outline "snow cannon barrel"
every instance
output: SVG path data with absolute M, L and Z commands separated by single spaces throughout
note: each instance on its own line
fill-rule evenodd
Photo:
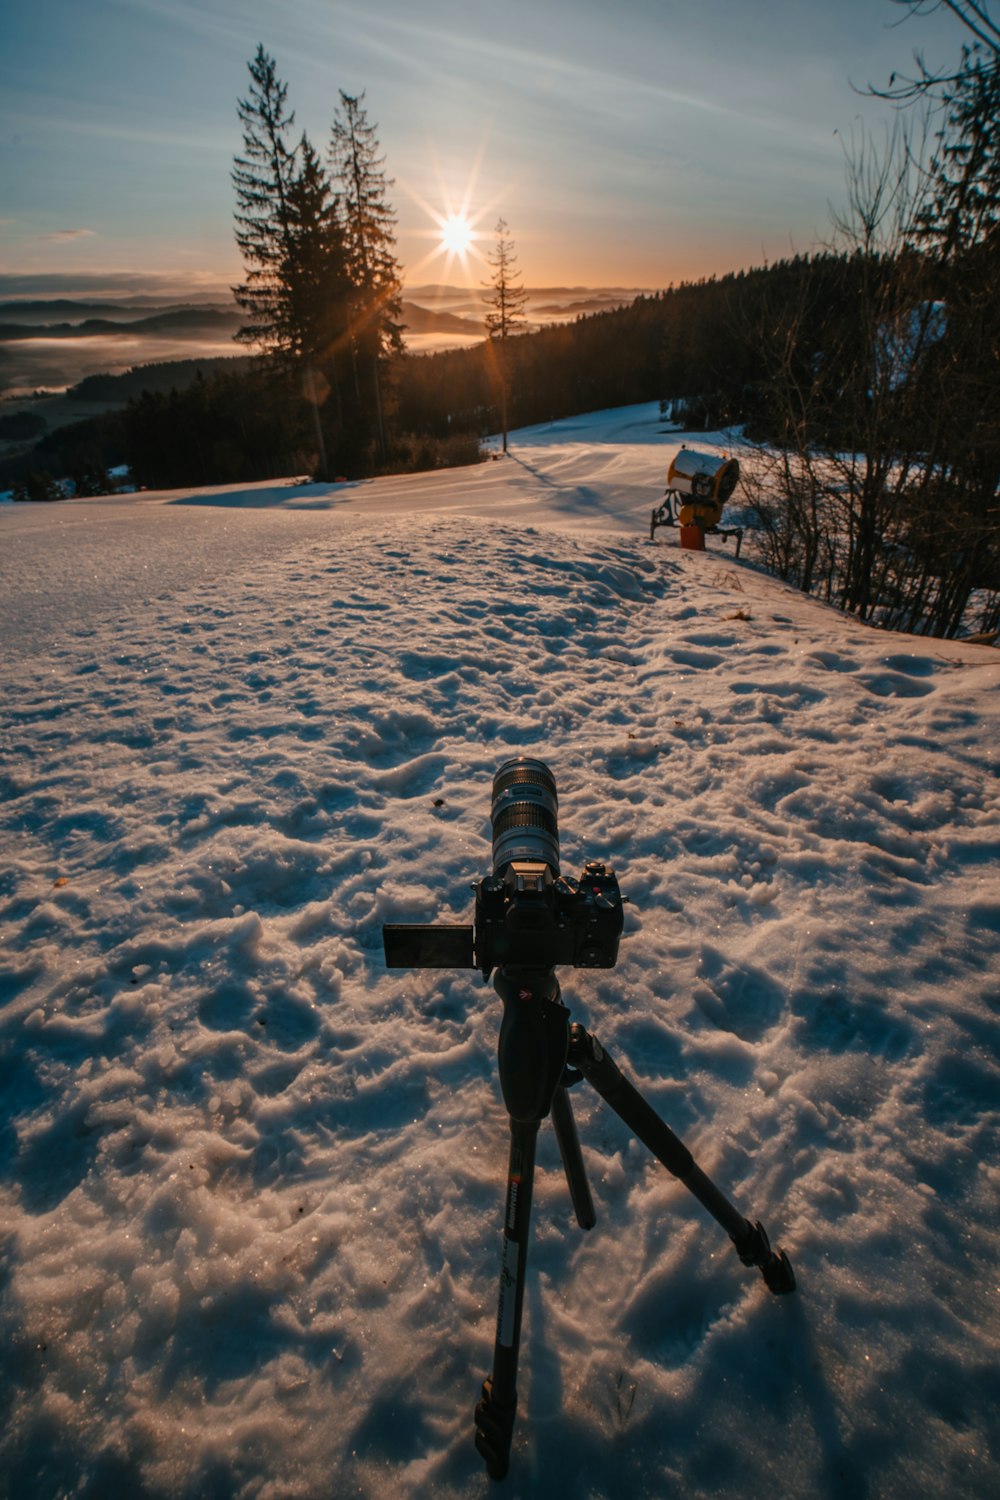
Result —
M 671 463 L 667 478 L 667 489 L 684 498 L 679 507 L 677 520 L 681 529 L 681 545 L 704 547 L 703 532 L 718 526 L 725 505 L 733 494 L 739 479 L 739 465 L 736 460 L 681 448 Z M 685 541 L 685 531 L 692 535 L 695 528 L 703 534 L 700 541 Z

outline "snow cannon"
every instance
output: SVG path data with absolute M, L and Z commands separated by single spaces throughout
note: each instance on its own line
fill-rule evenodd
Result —
M 681 547 L 704 551 L 706 533 L 718 535 L 726 542 L 730 536 L 736 537 L 736 556 L 739 557 L 743 528 L 721 528 L 720 523 L 724 507 L 732 496 L 739 480 L 739 465 L 736 459 L 700 452 L 682 447 L 671 462 L 663 501 L 652 513 L 650 531 L 651 542 L 657 526 L 677 526 Z
M 682 498 L 677 521 L 683 526 L 695 524 L 705 529 L 716 527 L 721 519 L 723 508 L 734 492 L 739 478 L 739 466 L 737 460 L 705 454 L 682 448 L 671 463 L 667 478 L 667 488 Z

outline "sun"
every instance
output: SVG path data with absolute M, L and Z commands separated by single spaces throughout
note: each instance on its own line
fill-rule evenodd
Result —
M 464 214 L 451 213 L 440 222 L 441 247 L 449 253 L 464 259 L 472 245 L 474 234 L 473 228 Z
M 428 227 L 411 231 L 414 236 L 428 242 L 426 253 L 408 267 L 408 279 L 412 280 L 436 261 L 442 261 L 440 272 L 446 282 L 455 269 L 463 282 L 478 267 L 487 267 L 488 262 L 481 245 L 490 238 L 481 227 L 495 215 L 500 198 L 492 197 L 486 202 L 480 200 L 476 187 L 486 147 L 485 141 L 469 172 L 464 191 L 458 191 L 454 175 L 450 180 L 436 162 L 437 190 L 437 207 L 412 183 L 400 178 L 398 182 L 429 221 Z

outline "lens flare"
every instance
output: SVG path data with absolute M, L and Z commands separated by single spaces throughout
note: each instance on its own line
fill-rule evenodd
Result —
M 463 214 L 450 214 L 441 224 L 441 247 L 451 254 L 464 258 L 471 247 L 474 235 L 472 226 Z

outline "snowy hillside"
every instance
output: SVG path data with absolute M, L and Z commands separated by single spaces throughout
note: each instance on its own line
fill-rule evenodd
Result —
M 717 544 L 699 556 L 647 525 L 678 440 L 647 406 L 514 434 L 511 456 L 475 469 L 334 487 L 282 486 L 7 507 L 0 514 L 3 695 L 0 705 L 0 1245 L 0 1484 L 10 1496 L 441 1497 L 956 1497 L 995 1493 L 1000 1385 L 997 1253 L 1000 897 L 1000 655 L 984 647 L 870 632 L 756 572 Z M 475 973 L 386 972 L 380 945 L 384 921 L 471 920 L 471 882 L 488 870 L 490 778 L 503 759 L 523 751 L 548 762 L 558 782 L 564 871 L 597 857 L 613 863 L 631 903 L 614 972 L 561 971 L 564 996 L 727 1193 L 790 1252 L 800 1290 L 780 1300 L 739 1263 L 723 1233 L 585 1085 L 572 1094 L 599 1221 L 588 1235 L 576 1227 L 551 1129 L 541 1136 L 511 1477 L 492 1486 L 472 1445 L 472 1409 L 492 1356 L 507 1132 L 494 1063 L 500 1003 Z

